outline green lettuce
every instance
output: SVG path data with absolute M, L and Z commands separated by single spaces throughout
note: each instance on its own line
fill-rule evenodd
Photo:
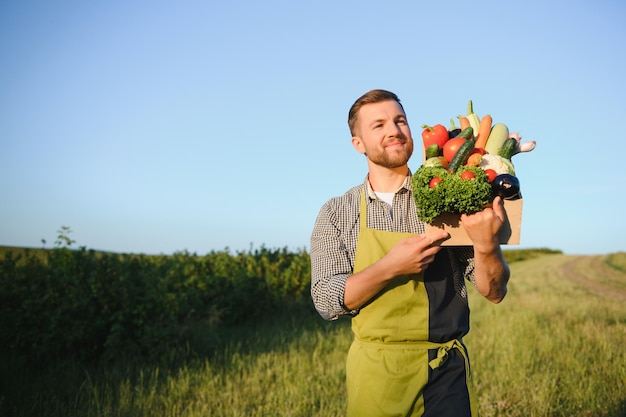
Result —
M 463 166 L 454 174 L 441 167 L 430 167 L 422 165 L 413 175 L 412 180 L 413 192 L 418 214 L 421 220 L 427 223 L 431 223 L 440 215 L 444 213 L 463 214 L 471 214 L 482 210 L 493 199 L 491 186 L 483 169 L 478 167 L 471 167 Z M 462 179 L 461 175 L 466 171 L 471 171 L 476 178 L 470 179 Z M 431 189 L 430 182 L 435 177 L 439 177 L 442 181 L 436 186 Z

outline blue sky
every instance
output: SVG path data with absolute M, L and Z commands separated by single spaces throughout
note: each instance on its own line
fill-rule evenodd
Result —
M 69 226 L 77 246 L 111 251 L 156 254 L 187 250 L 200 254 L 215 250 L 246 251 L 252 247 L 308 249 L 310 232 L 319 209 L 326 200 L 361 182 L 366 175 L 366 162 L 352 147 L 346 121 L 349 107 L 360 94 L 377 87 L 396 91 L 404 104 L 416 141 L 420 141 L 421 124 L 445 123 L 465 111 L 470 98 L 478 115 L 488 114 L 538 144 L 535 151 L 514 158 L 524 197 L 521 247 L 547 247 L 578 255 L 626 251 L 626 222 L 624 213 L 626 141 L 622 130 L 625 118 L 626 2 L 614 0 L 556 2 L 530 0 L 522 2 L 480 1 L 282 1 L 113 1 L 105 2 L 4 0 L 0 10 L 0 245 L 35 247 L 51 247 L 61 226 Z M 418 150 L 409 165 L 418 169 L 422 155 Z

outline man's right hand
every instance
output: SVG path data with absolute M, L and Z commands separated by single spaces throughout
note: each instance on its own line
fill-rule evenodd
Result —
M 441 248 L 441 243 L 449 238 L 449 233 L 439 230 L 426 234 L 411 236 L 398 242 L 381 261 L 388 262 L 394 272 L 394 276 L 424 272 L 434 260 L 435 256 Z
M 415 235 L 401 240 L 381 259 L 368 267 L 348 277 L 344 294 L 344 306 L 351 310 L 359 308 L 382 290 L 390 280 L 398 276 L 424 272 L 434 260 L 435 256 L 441 248 L 440 244 L 450 236 L 447 232 L 438 230 L 425 235 Z

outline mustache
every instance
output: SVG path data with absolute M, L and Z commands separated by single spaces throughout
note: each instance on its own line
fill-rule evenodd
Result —
M 387 140 L 384 145 L 388 145 L 396 143 L 407 144 L 405 143 L 409 142 L 409 138 L 402 136 L 401 138 L 400 136 Z

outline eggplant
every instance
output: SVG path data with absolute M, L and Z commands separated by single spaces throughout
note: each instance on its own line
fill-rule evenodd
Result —
M 458 136 L 461 132 L 461 129 L 459 128 L 456 128 L 448 130 L 449 136 L 449 138 L 454 138 Z
M 515 200 L 521 198 L 520 185 L 519 179 L 515 176 L 510 174 L 501 174 L 496 176 L 492 183 L 492 189 L 494 196 L 499 196 L 507 200 Z

